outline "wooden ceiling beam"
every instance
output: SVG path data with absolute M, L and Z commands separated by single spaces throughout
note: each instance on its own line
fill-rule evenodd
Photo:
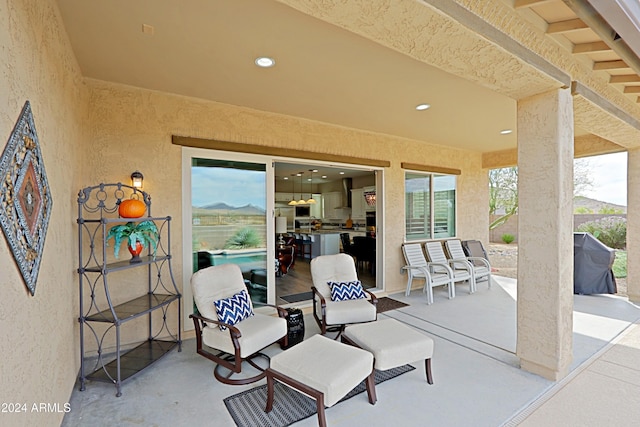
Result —
M 298 158 L 308 160 L 315 160 L 361 165 L 385 167 L 391 167 L 391 161 L 384 159 L 373 159 L 347 156 L 336 154 L 318 152 L 280 147 L 276 147 L 246 143 L 184 136 L 172 135 L 172 144 L 182 146 L 233 152 L 265 155 L 270 156 Z
M 558 1 L 559 0 L 515 0 L 514 3 L 514 9 L 529 8 Z
M 610 45 L 621 60 L 625 62 L 629 68 L 633 69 L 633 72 L 640 75 L 640 59 L 636 53 L 626 44 L 624 40 L 620 38 L 616 38 L 616 32 L 607 21 L 606 22 L 593 6 L 589 2 L 582 0 L 562 0 L 564 4 L 570 8 L 575 13 L 578 18 L 582 19 L 599 38 Z
M 571 53 L 577 54 L 597 52 L 608 51 L 613 51 L 606 43 L 602 41 L 596 42 L 582 43 L 574 45 L 573 52 Z
M 640 76 L 635 74 L 631 74 L 629 75 L 615 75 L 610 77 L 610 79 L 609 83 L 633 83 L 640 82 Z
M 614 60 L 612 61 L 604 61 L 594 62 L 593 66 L 593 70 L 607 70 L 616 69 L 631 68 L 622 60 Z
M 633 94 L 634 93 L 640 93 L 640 86 L 628 86 L 624 88 L 623 93 L 627 94 L 629 93 Z
M 568 20 L 555 22 L 548 24 L 546 34 L 555 34 L 568 32 L 582 29 L 589 28 L 587 24 L 578 18 Z

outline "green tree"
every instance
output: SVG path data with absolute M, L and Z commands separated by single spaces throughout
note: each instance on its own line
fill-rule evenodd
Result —
M 593 188 L 594 183 L 592 178 L 593 174 L 592 170 L 592 166 L 588 158 L 583 158 L 579 159 L 574 159 L 574 197 L 579 196 L 585 196 L 586 193 Z
M 489 228 L 493 229 L 503 224 L 513 215 L 517 213 L 518 207 L 518 171 L 517 167 L 506 167 L 508 168 L 493 169 L 489 171 L 489 213 L 494 214 L 501 213 L 500 217 L 491 222 Z M 590 162 L 586 159 L 576 159 L 574 162 L 574 197 L 582 194 L 593 187 L 593 183 Z
M 501 216 L 490 224 L 490 230 L 504 223 L 513 215 L 517 212 L 518 204 L 518 171 L 517 167 L 509 167 L 507 168 L 493 169 L 489 171 L 489 214 L 495 214 L 498 212 L 505 211 Z

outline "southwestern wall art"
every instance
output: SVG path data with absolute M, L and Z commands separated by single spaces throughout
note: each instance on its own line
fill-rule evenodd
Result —
M 36 283 L 52 206 L 52 200 L 29 101 L 24 106 L 0 159 L 0 224 L 25 283 L 32 296 L 35 294 Z

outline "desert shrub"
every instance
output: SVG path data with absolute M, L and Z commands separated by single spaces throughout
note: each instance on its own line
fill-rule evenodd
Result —
M 616 278 L 623 278 L 627 277 L 627 255 L 626 251 L 616 250 L 615 253 L 615 258 L 612 270 Z
M 610 248 L 619 249 L 626 249 L 626 218 L 612 216 L 584 223 L 577 227 L 577 231 L 584 232 L 588 232 Z
M 239 230 L 225 242 L 224 249 L 241 249 L 261 247 L 262 245 L 262 240 L 258 234 L 252 227 L 246 227 Z
M 585 207 L 578 207 L 574 209 L 574 213 L 577 214 L 593 214 L 593 210 L 589 208 Z
M 515 236 L 511 234 L 506 233 L 502 235 L 501 238 L 504 243 L 508 244 L 512 243 L 515 239 Z
M 624 210 L 610 206 L 602 206 L 598 211 L 599 214 L 623 214 Z

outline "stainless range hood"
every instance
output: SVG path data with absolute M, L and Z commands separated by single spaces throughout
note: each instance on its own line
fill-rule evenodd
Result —
M 342 194 L 342 202 L 340 206 L 335 209 L 351 209 L 352 205 L 352 196 L 351 192 L 352 188 L 352 178 L 343 178 L 342 181 L 341 196 Z

